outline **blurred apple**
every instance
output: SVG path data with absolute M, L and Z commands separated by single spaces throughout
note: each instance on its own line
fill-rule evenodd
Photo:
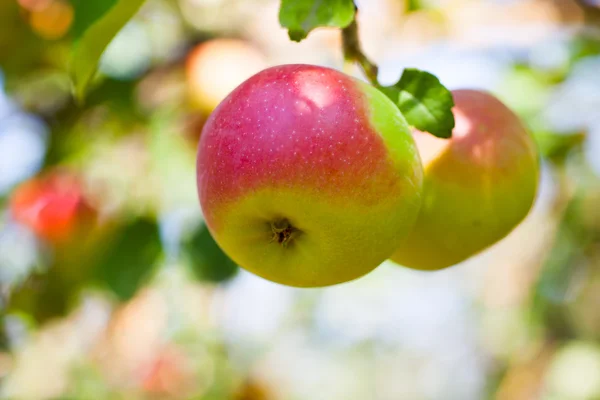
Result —
M 528 214 L 536 198 L 539 176 L 539 157 L 534 140 L 516 114 L 490 93 L 473 90 L 454 90 L 453 94 L 455 105 L 453 112 L 457 122 L 451 139 L 441 139 L 427 133 L 417 131 L 413 132 L 424 166 L 424 186 L 423 203 L 414 229 L 391 258 L 400 265 L 411 268 L 425 270 L 437 270 L 457 264 L 491 246 L 509 234 Z
M 186 394 L 189 395 L 190 391 L 194 387 L 197 377 L 188 357 L 182 350 L 174 346 L 170 345 L 160 350 L 156 356 L 149 364 L 147 370 L 143 372 L 142 383 L 142 388 L 145 392 L 157 395 L 168 396 L 171 398 L 187 398 Z
M 206 113 L 210 113 L 233 89 L 251 76 L 267 67 L 266 57 L 257 49 L 244 40 L 219 38 L 211 40 L 200 44 L 192 50 L 188 56 L 186 64 L 186 76 L 192 105 Z
M 57 244 L 65 242 L 72 238 L 96 220 L 96 212 L 87 201 L 83 192 L 81 183 L 77 177 L 69 173 L 54 173 L 27 181 L 17 188 L 10 199 L 10 208 L 13 218 L 18 222 L 28 227 L 41 238 L 51 243 Z
M 30 24 L 33 30 L 40 36 L 45 39 L 52 40 L 58 39 L 64 36 L 70 28 L 74 18 L 74 11 L 72 5 L 66 1 L 58 0 L 46 2 L 45 7 L 42 5 L 34 9 L 30 16 Z

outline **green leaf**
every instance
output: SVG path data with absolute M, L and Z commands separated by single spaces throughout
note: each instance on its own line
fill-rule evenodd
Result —
M 70 32 L 73 36 L 73 40 L 78 40 L 93 23 L 107 13 L 110 9 L 114 7 L 118 0 L 91 1 L 83 0 L 73 0 L 71 1 L 75 14 L 75 18 Z
M 543 157 L 557 164 L 562 164 L 573 151 L 580 150 L 584 145 L 587 135 L 583 132 L 579 132 L 567 134 L 558 134 L 546 132 L 536 132 L 534 136 Z
M 85 97 L 85 93 L 97 70 L 99 61 L 106 48 L 116 35 L 137 12 L 145 0 L 72 0 L 75 11 L 75 20 L 71 31 L 76 42 L 70 56 L 70 73 L 73 83 L 75 96 L 80 102 Z
M 200 280 L 212 282 L 220 282 L 225 281 L 233 277 L 239 269 L 236 263 L 229 258 L 220 248 L 211 235 L 205 224 L 201 224 L 197 230 L 191 234 L 189 238 L 184 242 L 182 250 L 183 250 L 189 265 L 196 278 Z
M 282 0 L 279 15 L 279 19 L 280 23 L 283 27 L 288 29 L 288 34 L 291 40 L 299 42 L 308 36 L 313 29 L 320 27 L 330 27 L 345 28 L 353 21 L 355 12 L 355 7 L 352 0 Z
M 126 300 L 132 297 L 140 286 L 150 277 L 156 266 L 159 258 L 162 254 L 162 245 L 158 226 L 155 221 L 140 219 L 114 233 L 104 246 L 100 255 L 96 258 L 93 269 L 95 273 L 95 280 L 102 284 L 113 292 L 120 300 Z
M 440 138 L 450 138 L 455 124 L 452 108 L 454 104 L 451 92 L 446 87 L 442 85 L 437 77 L 427 72 L 416 69 L 405 69 L 399 82 L 392 86 L 380 88 L 398 107 L 407 120 L 409 124 L 421 131 L 428 132 Z

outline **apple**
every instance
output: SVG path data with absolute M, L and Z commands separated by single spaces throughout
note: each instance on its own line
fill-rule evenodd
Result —
M 28 227 L 41 238 L 51 243 L 58 244 L 63 243 L 76 236 L 79 231 L 95 219 L 95 211 L 88 203 L 83 193 L 81 183 L 74 175 L 67 173 L 52 173 L 32 179 L 25 182 L 16 189 L 11 197 L 10 204 L 11 214 L 16 221 Z
M 29 19 L 30 24 L 33 30 L 41 37 L 48 40 L 56 40 L 61 38 L 66 35 L 74 20 L 74 9 L 70 2 L 62 0 L 54 0 L 45 2 L 37 7 L 31 5 L 32 10 Z M 22 1 L 21 3 L 26 3 Z
M 197 169 L 198 194 L 207 225 L 216 242 L 241 267 L 271 281 L 295 287 L 316 287 L 337 284 L 357 278 L 371 271 L 391 255 L 402 239 L 411 229 L 420 209 L 423 173 L 419 154 L 406 121 L 395 105 L 378 90 L 367 84 L 333 69 L 317 66 L 296 64 L 276 66 L 259 72 L 236 88 L 212 113 L 202 131 L 198 148 Z
M 240 39 L 226 38 L 219 38 L 204 42 L 194 47 L 187 57 L 185 68 L 187 85 L 192 105 L 205 113 L 209 113 L 234 89 L 245 80 L 267 67 L 266 57 L 257 49 L 248 42 Z
M 535 199 L 539 180 L 539 159 L 535 142 L 517 116 L 499 100 L 489 93 L 473 90 L 456 90 L 452 92 L 455 104 L 453 111 L 456 123 L 451 139 L 441 139 L 419 131 L 412 131 L 424 165 L 423 203 L 414 229 L 392 256 L 392 260 L 403 266 L 423 270 L 436 270 L 454 265 L 484 250 L 510 233 L 527 215 Z

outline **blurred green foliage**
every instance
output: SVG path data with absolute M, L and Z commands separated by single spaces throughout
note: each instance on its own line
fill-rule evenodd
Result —
M 214 240 L 205 224 L 203 224 L 197 229 L 196 229 L 184 243 L 184 252 L 189 258 L 188 264 L 196 277 L 199 279 L 211 282 L 220 282 L 225 281 L 234 276 L 239 267 L 225 254 Z

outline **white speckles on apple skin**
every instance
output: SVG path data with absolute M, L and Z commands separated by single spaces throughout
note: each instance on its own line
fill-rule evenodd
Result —
M 246 94 L 236 101 L 236 91 L 215 112 L 227 110 L 226 114 L 210 122 L 213 139 L 209 140 L 210 148 L 219 143 L 218 158 L 211 163 L 211 168 L 217 171 L 229 170 L 232 158 L 236 167 L 230 177 L 229 185 L 244 188 L 250 183 L 265 180 L 264 184 L 274 185 L 291 183 L 297 186 L 316 186 L 314 190 L 339 192 L 347 189 L 349 193 L 369 192 L 368 187 L 382 180 L 393 182 L 394 176 L 382 177 L 394 168 L 386 156 L 379 136 L 371 130 L 365 116 L 361 96 L 357 91 L 355 82 L 351 79 L 342 79 L 321 72 L 316 68 L 299 68 L 295 71 L 284 74 L 266 83 L 259 79 L 244 88 Z M 386 192 L 376 191 L 377 195 L 365 195 L 360 197 L 368 202 L 386 196 Z M 390 188 L 395 185 L 381 183 L 382 187 Z

